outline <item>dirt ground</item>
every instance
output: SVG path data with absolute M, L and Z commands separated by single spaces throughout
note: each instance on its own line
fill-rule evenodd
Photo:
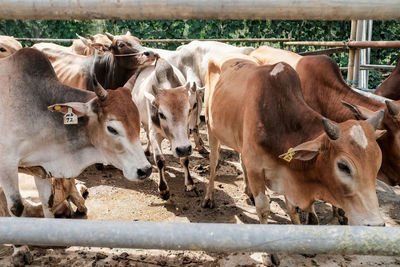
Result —
M 184 192 L 184 175 L 178 159 L 174 158 L 169 150 L 168 142 L 164 141 L 163 145 L 167 163 L 166 172 L 171 194 L 171 199 L 167 201 L 160 199 L 157 192 L 158 176 L 157 168 L 153 168 L 153 172 L 150 178 L 145 181 L 137 183 L 131 182 L 125 179 L 120 171 L 107 166 L 103 171 L 99 171 L 93 166 L 89 167 L 78 179 L 84 182 L 89 189 L 89 196 L 86 202 L 88 209 L 87 219 L 141 221 L 198 222 L 254 224 L 258 222 L 254 207 L 250 205 L 243 191 L 243 178 L 238 155 L 230 149 L 222 147 L 215 194 L 216 208 L 212 209 L 202 209 L 200 205 L 207 184 L 209 161 L 195 151 L 190 158 L 190 168 L 192 176 L 196 179 L 199 190 L 200 196 Z M 173 251 L 130 249 L 88 248 L 80 247 L 58 248 L 41 248 L 33 247 L 32 251 L 35 260 L 31 266 L 273 266 L 269 255 L 265 253 L 216 253 L 200 251 Z M 278 256 L 282 266 L 400 266 L 400 255 L 396 257 L 341 255 L 287 255 L 281 252 Z M 387 186 L 379 181 L 377 189 L 380 204 L 387 226 L 400 226 L 400 188 Z M 289 224 L 290 221 L 284 210 L 284 204 L 282 196 L 270 192 L 271 196 L 271 215 L 269 220 L 270 224 Z M 338 224 L 337 219 L 332 217 L 330 205 L 321 202 L 316 204 L 316 210 L 322 224 Z M 12 250 L 10 246 L 2 246 L 0 250 L 0 266 L 11 266 L 11 258 Z M 206 142 L 205 128 L 203 125 L 201 132 L 202 137 Z M 146 136 L 142 133 L 143 146 L 146 144 Z M 35 195 L 34 190 L 25 194 Z

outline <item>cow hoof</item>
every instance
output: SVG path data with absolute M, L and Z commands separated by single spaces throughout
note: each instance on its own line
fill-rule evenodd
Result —
M 345 216 L 338 216 L 338 220 L 340 225 L 348 225 L 348 218 Z
M 12 206 L 11 205 L 10 211 L 14 216 L 19 217 L 22 215 L 24 208 L 24 206 L 21 200 L 19 199 L 15 200 L 14 199 Z
M 199 154 L 206 158 L 208 158 L 209 154 L 209 151 L 208 151 L 203 147 L 198 150 Z
M 104 170 L 104 165 L 100 163 L 96 163 L 95 166 L 96 169 L 100 171 Z
M 214 200 L 210 199 L 204 199 L 201 204 L 201 207 L 204 208 L 208 208 L 212 209 L 215 207 L 215 203 Z
M 170 197 L 170 195 L 169 190 L 164 190 L 159 192 L 160 197 L 164 200 L 168 200 Z
M 77 210 L 74 215 L 74 218 L 79 218 L 88 216 L 87 215 L 87 209 L 86 211 L 82 211 L 82 212 L 78 210 Z
M 14 266 L 24 266 L 27 264 L 31 264 L 33 261 L 33 257 L 28 247 L 26 246 L 21 246 L 23 247 L 15 248 L 12 257 L 12 261 Z
M 312 212 L 308 212 L 307 224 L 310 225 L 319 225 L 319 220 L 315 213 Z
M 270 255 L 271 261 L 275 266 L 279 266 L 280 264 L 280 260 L 278 256 L 276 255 L 278 254 L 273 253 Z
M 199 192 L 195 184 L 191 185 L 185 185 L 185 191 L 188 192 L 194 192 L 197 197 L 199 196 Z
M 249 196 L 249 200 L 250 200 L 252 206 L 255 206 L 255 201 L 253 196 L 251 196 L 253 195 Z

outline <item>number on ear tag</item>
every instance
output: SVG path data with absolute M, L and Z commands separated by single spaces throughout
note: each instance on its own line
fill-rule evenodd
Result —
M 65 125 L 78 124 L 78 118 L 76 114 L 74 112 L 73 114 L 72 108 L 68 108 L 68 112 L 64 115 L 64 123 Z

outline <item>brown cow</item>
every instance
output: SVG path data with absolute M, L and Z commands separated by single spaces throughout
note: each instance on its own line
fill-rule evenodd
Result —
M 97 76 L 98 80 L 102 86 L 111 89 L 115 89 L 124 86 L 131 76 L 140 68 L 148 65 L 158 58 L 157 54 L 141 46 L 139 39 L 133 36 L 129 32 L 125 35 L 120 35 L 114 36 L 106 32 L 107 37 L 111 40 L 110 52 L 106 52 L 102 55 L 98 55 L 86 56 L 78 55 L 64 51 L 59 51 L 52 49 L 39 49 L 47 55 L 60 81 L 70 86 L 82 89 L 87 89 L 92 90 L 92 81 L 93 73 Z M 36 44 L 33 48 L 38 48 Z
M 385 115 L 380 126 L 382 129 L 387 130 L 387 134 L 378 140 L 383 156 L 381 168 L 379 174 L 380 179 L 390 185 L 400 185 L 400 101 L 382 103 L 359 94 L 352 90 L 345 82 L 336 63 L 330 58 L 326 56 L 309 56 L 303 57 L 295 53 L 269 47 L 260 47 L 250 54 L 257 59 L 261 64 L 274 64 L 280 61 L 284 61 L 293 67 L 297 72 L 300 78 L 304 99 L 309 106 L 322 115 L 336 122 L 342 122 L 354 118 L 354 114 L 359 118 L 365 119 L 373 115 L 379 110 L 385 110 Z M 340 103 L 343 101 L 353 103 L 351 111 Z
M 17 40 L 12 37 L 8 36 L 4 36 L 0 35 L 0 58 L 3 58 L 8 56 L 14 53 L 23 47 L 22 46 Z
M 395 100 L 400 100 L 400 57 L 397 64 L 395 68 L 389 76 L 389 77 L 384 80 L 383 82 L 377 89 L 374 93 L 375 94 Z
M 291 217 L 295 216 L 294 207 L 297 206 L 308 211 L 316 199 L 329 202 L 344 209 L 349 216 L 350 224 L 363 225 L 383 225 L 375 189 L 376 176 L 381 162 L 381 152 L 375 140 L 383 133 L 375 130 L 383 116 L 383 111 L 366 121 L 351 120 L 336 124 L 329 121 L 313 110 L 304 102 L 298 75 L 288 64 L 282 63 L 266 66 L 260 66 L 252 60 L 230 58 L 215 58 L 210 60 L 206 88 L 206 114 L 210 147 L 210 181 L 202 207 L 214 207 L 214 179 L 220 144 L 227 145 L 240 153 L 247 173 L 251 191 L 255 198 L 256 210 L 261 223 L 266 223 L 269 210 L 269 200 L 265 193 L 266 186 L 286 196 Z

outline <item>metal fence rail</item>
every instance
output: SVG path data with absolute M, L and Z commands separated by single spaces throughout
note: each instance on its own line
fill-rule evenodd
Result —
M 261 20 L 270 19 L 293 20 L 340 20 L 363 19 L 386 20 L 400 20 L 400 6 L 398 0 L 307 0 L 254 0 L 250 1 L 236 0 L 205 0 L 199 1 L 177 0 L 101 0 L 70 1 L 62 0 L 0 0 L 0 19 L 80 19 L 84 20 L 93 19 L 246 19 Z
M 220 39 L 141 39 L 141 43 L 188 43 L 195 40 L 203 41 L 207 41 L 230 42 L 246 42 L 253 43 L 266 42 L 271 43 L 278 42 L 282 42 L 294 40 L 290 38 L 234 38 L 230 39 L 222 38 Z M 49 42 L 68 43 L 72 42 L 77 39 L 64 39 L 44 38 L 14 38 L 19 41 L 43 42 Z
M 324 226 L 274 225 L 251 225 L 196 223 L 137 222 L 84 220 L 52 219 L 20 218 L 4 218 L 0 219 L 0 243 L 54 246 L 80 246 L 126 248 L 182 250 L 231 251 L 274 252 L 285 251 L 289 253 L 347 254 L 392 255 L 400 255 L 400 227 Z
M 293 41 L 285 42 L 284 45 L 309 46 L 320 46 L 335 47 L 358 48 L 400 48 L 400 41 L 396 40 L 397 41 L 343 41 Z

